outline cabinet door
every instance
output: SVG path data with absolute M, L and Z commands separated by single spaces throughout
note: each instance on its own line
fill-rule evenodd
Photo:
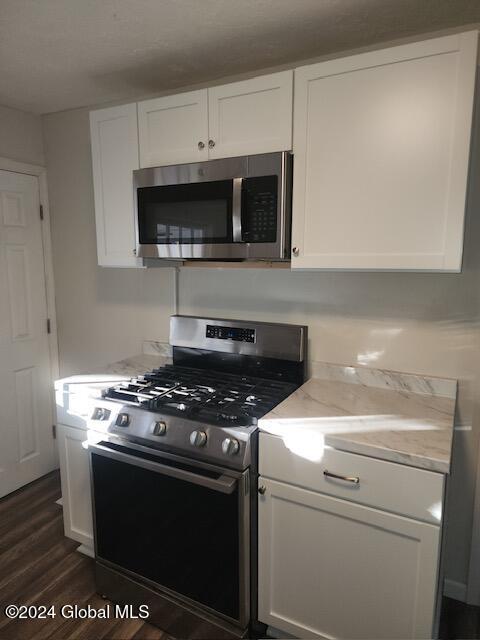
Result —
M 138 169 L 138 142 L 136 104 L 131 104 L 90 112 L 91 142 L 95 204 L 98 262 L 100 266 L 108 266 L 131 267 L 142 266 L 142 262 L 135 257 L 136 240 L 135 225 L 133 179 L 133 170 Z
M 285 71 L 248 80 L 215 87 L 208 89 L 209 115 L 209 158 L 217 158 L 290 150 L 292 143 L 292 97 L 293 71 Z
M 265 495 L 259 497 L 259 620 L 277 629 L 302 638 L 312 637 L 369 639 L 412 638 L 432 638 L 437 582 L 437 569 L 439 550 L 439 527 L 394 515 L 260 477 L 260 483 L 266 487 Z
M 196 162 L 208 159 L 208 110 L 207 89 L 144 101 L 138 104 L 138 113 L 140 156 L 140 167 L 145 167 Z
M 58 438 L 64 523 L 65 535 L 93 549 L 93 536 L 92 513 L 88 451 L 84 448 L 82 443 L 87 440 L 87 434 L 85 430 L 58 425 Z
M 294 171 L 292 253 L 292 268 L 427 270 L 459 271 L 461 267 L 468 164 L 476 64 L 477 32 L 469 32 L 302 67 L 295 71 L 294 124 Z

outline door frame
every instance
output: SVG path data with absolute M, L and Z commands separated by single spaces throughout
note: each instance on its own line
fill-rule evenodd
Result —
M 50 320 L 50 332 L 48 338 L 50 361 L 51 381 L 52 425 L 55 421 L 55 398 L 54 381 L 59 378 L 59 359 L 54 282 L 49 203 L 48 196 L 47 172 L 44 166 L 30 164 L 0 157 L 0 170 L 20 174 L 25 174 L 37 177 L 39 184 L 39 200 L 43 210 L 43 220 L 41 226 L 45 277 L 47 316 Z M 58 448 L 53 442 L 55 459 L 58 466 Z

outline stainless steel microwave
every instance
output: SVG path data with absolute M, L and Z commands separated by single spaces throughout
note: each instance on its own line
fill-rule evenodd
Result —
M 137 224 L 137 256 L 147 258 L 237 260 L 282 260 L 290 257 L 292 161 L 292 155 L 287 152 L 274 153 L 207 161 L 198 163 L 150 168 L 134 171 L 134 178 Z

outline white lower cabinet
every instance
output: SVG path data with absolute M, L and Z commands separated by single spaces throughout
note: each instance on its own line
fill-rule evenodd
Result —
M 93 549 L 93 532 L 88 451 L 83 445 L 87 438 L 87 432 L 83 429 L 74 428 L 59 424 L 57 436 L 59 452 L 64 524 L 65 535 Z
M 299 637 L 356 639 L 431 638 L 434 626 L 440 534 L 440 526 L 419 521 L 320 493 L 261 477 L 259 483 L 265 487 L 265 493 L 259 497 L 259 620 L 278 630 Z

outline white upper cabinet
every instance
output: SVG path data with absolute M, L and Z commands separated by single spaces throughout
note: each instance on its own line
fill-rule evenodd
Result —
M 145 101 L 138 104 L 138 113 L 140 156 L 141 167 L 188 163 L 218 158 L 273 152 L 292 149 L 292 97 L 293 71 L 286 71 L 226 85 Z
M 294 171 L 292 253 L 292 268 L 316 269 L 431 270 L 460 271 L 462 258 L 464 217 L 477 53 L 477 32 L 468 32 L 301 67 L 295 71 L 294 124 Z
M 136 245 L 133 184 L 133 170 L 139 169 L 136 104 L 119 106 L 90 112 L 91 141 L 97 240 L 98 264 L 102 266 L 136 267 L 142 264 L 134 255 Z
M 293 71 L 285 71 L 248 80 L 215 87 L 208 89 L 209 119 L 209 159 L 256 154 L 290 150 L 292 146 L 292 111 Z
M 208 105 L 207 90 L 205 89 L 145 101 L 138 103 L 138 117 L 140 152 L 140 166 L 145 167 L 197 162 L 208 159 Z

